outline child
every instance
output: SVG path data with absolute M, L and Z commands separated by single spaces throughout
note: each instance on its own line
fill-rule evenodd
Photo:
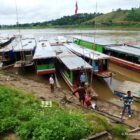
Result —
M 85 103 L 87 107 L 91 107 L 91 99 L 90 94 L 86 94 L 85 101 Z

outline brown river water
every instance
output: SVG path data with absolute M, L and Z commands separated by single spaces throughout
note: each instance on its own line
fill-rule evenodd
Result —
M 130 31 L 110 30 L 85 30 L 65 29 L 39 29 L 37 30 L 21 30 L 20 33 L 24 36 L 33 36 L 37 39 L 39 39 L 41 37 L 49 38 L 53 38 L 57 36 L 64 36 L 62 35 L 69 36 L 74 35 L 89 36 L 93 37 L 93 41 L 95 37 L 111 40 L 112 40 L 117 43 L 121 42 L 132 42 L 139 45 L 140 47 L 140 31 Z M 140 83 L 140 73 L 135 72 L 125 68 L 123 68 L 114 64 L 110 64 L 109 67 L 110 70 L 115 73 L 113 76 L 111 84 L 109 78 L 104 79 L 100 79 L 96 77 L 93 77 L 93 86 L 95 89 L 97 93 L 102 99 L 107 100 L 113 102 L 117 104 L 121 104 L 121 102 L 118 97 L 114 96 L 113 94 L 113 90 L 117 88 L 122 82 L 128 80 L 128 81 L 132 81 Z M 34 73 L 36 72 L 28 72 L 30 71 L 21 74 L 21 75 L 27 78 L 32 79 L 37 81 L 42 82 L 48 83 L 48 77 L 46 76 L 38 76 Z M 14 35 L 19 33 L 18 30 L 0 30 L 0 37 L 3 36 L 9 36 Z M 71 92 L 70 91 L 68 87 L 60 75 L 58 73 L 58 79 L 62 88 L 66 90 L 67 92 Z M 140 103 L 138 103 L 134 102 L 133 107 L 134 108 L 138 110 L 140 110 Z

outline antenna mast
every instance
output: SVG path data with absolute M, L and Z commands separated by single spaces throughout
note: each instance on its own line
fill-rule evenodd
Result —
M 20 27 L 19 26 L 19 21 L 18 12 L 17 5 L 17 1 L 15 0 L 15 4 L 16 12 L 16 17 L 17 23 L 16 21 L 17 27 Z M 18 29 L 19 33 L 19 37 L 20 35 L 20 29 L 18 28 L 19 30 Z
M 95 26 L 94 39 L 94 43 L 95 45 L 96 35 L 96 16 L 95 18 Z M 95 13 L 95 15 L 97 15 L 97 0 L 96 0 Z
M 22 43 L 20 30 L 19 23 L 18 9 L 17 6 L 17 1 L 15 0 L 15 4 L 16 12 L 16 18 L 17 22 L 16 22 L 19 34 L 19 37 L 22 49 L 21 55 L 21 59 L 24 60 L 24 56 L 23 47 Z

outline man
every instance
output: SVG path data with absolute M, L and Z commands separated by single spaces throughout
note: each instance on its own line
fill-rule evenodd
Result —
M 82 86 L 85 86 L 86 78 L 86 76 L 84 72 L 80 75 L 80 82 Z
M 54 82 L 53 75 L 51 75 L 49 79 L 49 81 L 51 92 L 52 94 L 54 91 Z
M 84 106 L 85 100 L 86 91 L 84 87 L 83 86 L 79 86 L 73 93 L 73 95 L 77 96 L 74 94 L 77 93 L 78 93 L 79 97 L 79 102 L 80 102 L 82 106 Z
M 127 95 L 122 97 L 121 99 L 124 101 L 124 104 L 122 112 L 121 111 L 122 116 L 122 118 L 124 114 L 126 109 L 128 109 L 128 117 L 131 117 L 132 112 L 131 111 L 131 105 L 133 101 L 133 97 L 131 95 L 131 91 L 127 91 Z

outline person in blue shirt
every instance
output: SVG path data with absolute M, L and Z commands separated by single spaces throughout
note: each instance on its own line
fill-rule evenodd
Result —
M 80 82 L 82 86 L 85 86 L 86 78 L 86 76 L 84 72 L 80 75 Z
M 122 96 L 121 100 L 125 101 L 124 102 L 124 104 L 123 109 L 121 113 L 122 116 L 122 118 L 125 113 L 125 110 L 128 109 L 128 117 L 131 117 L 132 114 L 131 107 L 133 101 L 133 97 L 131 95 L 131 91 L 127 91 L 127 95 L 126 96 Z

